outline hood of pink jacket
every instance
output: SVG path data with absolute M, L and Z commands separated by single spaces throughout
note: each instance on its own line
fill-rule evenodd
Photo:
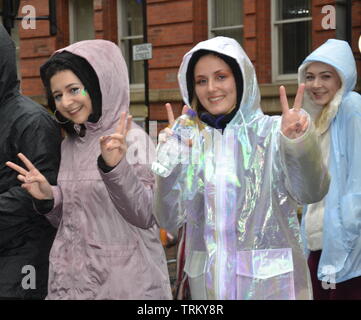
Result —
M 98 122 L 90 126 L 100 127 L 104 130 L 111 129 L 119 120 L 121 112 L 129 112 L 129 83 L 127 67 L 119 47 L 112 42 L 100 39 L 98 40 L 89 40 L 81 41 L 56 51 L 56 53 L 67 51 L 86 59 L 93 68 L 98 76 L 102 97 L 102 115 Z

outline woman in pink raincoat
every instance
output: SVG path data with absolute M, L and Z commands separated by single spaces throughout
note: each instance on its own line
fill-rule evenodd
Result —
M 137 126 L 127 114 L 129 107 L 129 89 L 127 68 L 119 48 L 113 43 L 103 40 L 91 40 L 79 42 L 57 51 L 41 68 L 41 76 L 47 90 L 49 105 L 68 134 L 62 144 L 62 154 L 57 186 L 51 186 L 45 178 L 24 155 L 19 154 L 27 169 L 8 162 L 8 166 L 18 171 L 21 184 L 34 198 L 34 206 L 40 201 L 48 201 L 52 210 L 48 212 L 38 212 L 46 215 L 53 224 L 58 225 L 58 231 L 50 253 L 48 299 L 172 299 L 165 256 L 159 237 L 159 230 L 152 213 L 154 178 L 149 167 L 150 159 L 146 158 L 154 153 L 153 146 L 144 131 Z

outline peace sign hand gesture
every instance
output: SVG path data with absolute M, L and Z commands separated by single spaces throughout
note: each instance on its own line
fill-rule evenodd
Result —
M 19 181 L 24 183 L 20 186 L 25 189 L 35 198 L 39 200 L 46 200 L 53 199 L 53 194 L 51 186 L 47 180 L 38 170 L 26 156 L 19 152 L 18 156 L 22 161 L 25 165 L 28 170 L 21 167 L 10 161 L 6 162 L 6 165 L 20 174 L 17 177 Z
M 287 137 L 291 139 L 296 139 L 304 134 L 308 127 L 308 118 L 306 114 L 302 110 L 302 103 L 305 86 L 303 83 L 299 85 L 295 99 L 294 105 L 292 109 L 289 109 L 288 101 L 285 88 L 282 85 L 279 90 L 280 96 L 280 100 L 282 108 L 282 116 L 281 129 L 283 134 Z
M 169 123 L 168 127 L 167 127 L 159 133 L 158 141 L 163 143 L 167 141 L 168 137 L 172 135 L 173 133 L 173 131 L 169 128 L 172 127 L 175 121 L 175 119 L 173 111 L 172 106 L 170 103 L 166 103 L 165 105 L 168 119 L 168 123 Z M 184 105 L 182 111 L 182 115 L 186 113 L 190 108 L 188 106 Z
M 131 128 L 132 120 L 132 116 L 130 115 L 127 116 L 126 112 L 122 112 L 119 123 L 115 131 L 115 133 L 108 136 L 101 136 L 100 141 L 101 154 L 107 166 L 114 167 L 122 160 L 125 155 L 127 151 L 126 137 L 128 133 Z

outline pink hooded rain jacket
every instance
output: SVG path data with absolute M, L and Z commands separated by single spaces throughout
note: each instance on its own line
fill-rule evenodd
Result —
M 159 238 L 159 230 L 152 213 L 154 178 L 149 166 L 154 154 L 154 146 L 144 131 L 134 123 L 127 137 L 128 153 L 116 167 L 108 173 L 104 173 L 97 165 L 97 158 L 101 154 L 99 140 L 101 136 L 114 133 L 122 111 L 129 112 L 129 86 L 127 68 L 119 48 L 111 42 L 103 40 L 90 40 L 76 43 L 58 51 L 67 51 L 86 59 L 94 69 L 99 79 L 102 96 L 102 115 L 97 123 L 86 122 L 86 136 L 67 137 L 63 142 L 61 162 L 57 186 L 53 186 L 54 200 L 54 207 L 47 217 L 53 224 L 58 225 L 58 231 L 50 255 L 49 283 L 47 299 L 172 299 L 165 254 Z

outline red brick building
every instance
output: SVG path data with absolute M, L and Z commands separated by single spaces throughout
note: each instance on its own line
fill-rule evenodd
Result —
M 17 16 L 29 17 L 34 11 L 37 17 L 49 15 L 49 3 L 54 3 L 56 22 L 52 26 L 57 33 L 51 35 L 49 20 L 17 20 L 11 32 L 18 45 L 19 62 L 23 93 L 44 104 L 45 100 L 39 74 L 39 67 L 49 56 L 55 50 L 78 40 L 100 38 L 111 40 L 121 47 L 128 63 L 131 83 L 131 113 L 140 119 L 149 116 L 149 120 L 165 120 L 164 103 L 170 101 L 179 112 L 182 104 L 176 76 L 183 55 L 198 42 L 217 35 L 225 35 L 234 37 L 241 43 L 255 66 L 262 96 L 262 109 L 268 113 L 279 113 L 278 88 L 280 84 L 285 84 L 290 95 L 295 93 L 297 85 L 296 74 L 298 65 L 306 55 L 329 38 L 337 38 L 350 40 L 358 66 L 358 74 L 361 75 L 361 57 L 357 45 L 361 32 L 361 0 L 346 1 L 325 0 L 146 0 L 146 20 L 142 0 L 60 0 L 56 1 L 40 0 L 21 0 Z M 145 94 L 143 61 L 132 61 L 132 45 L 144 42 L 144 29 L 146 29 L 147 42 L 152 44 L 152 59 L 148 60 L 150 108 L 145 107 Z M 0 1 L 0 12 L 4 11 L 4 6 L 13 1 Z M 142 28 L 145 19 L 147 28 Z M 30 27 L 35 21 L 35 29 Z M 360 80 L 357 89 L 360 91 Z

